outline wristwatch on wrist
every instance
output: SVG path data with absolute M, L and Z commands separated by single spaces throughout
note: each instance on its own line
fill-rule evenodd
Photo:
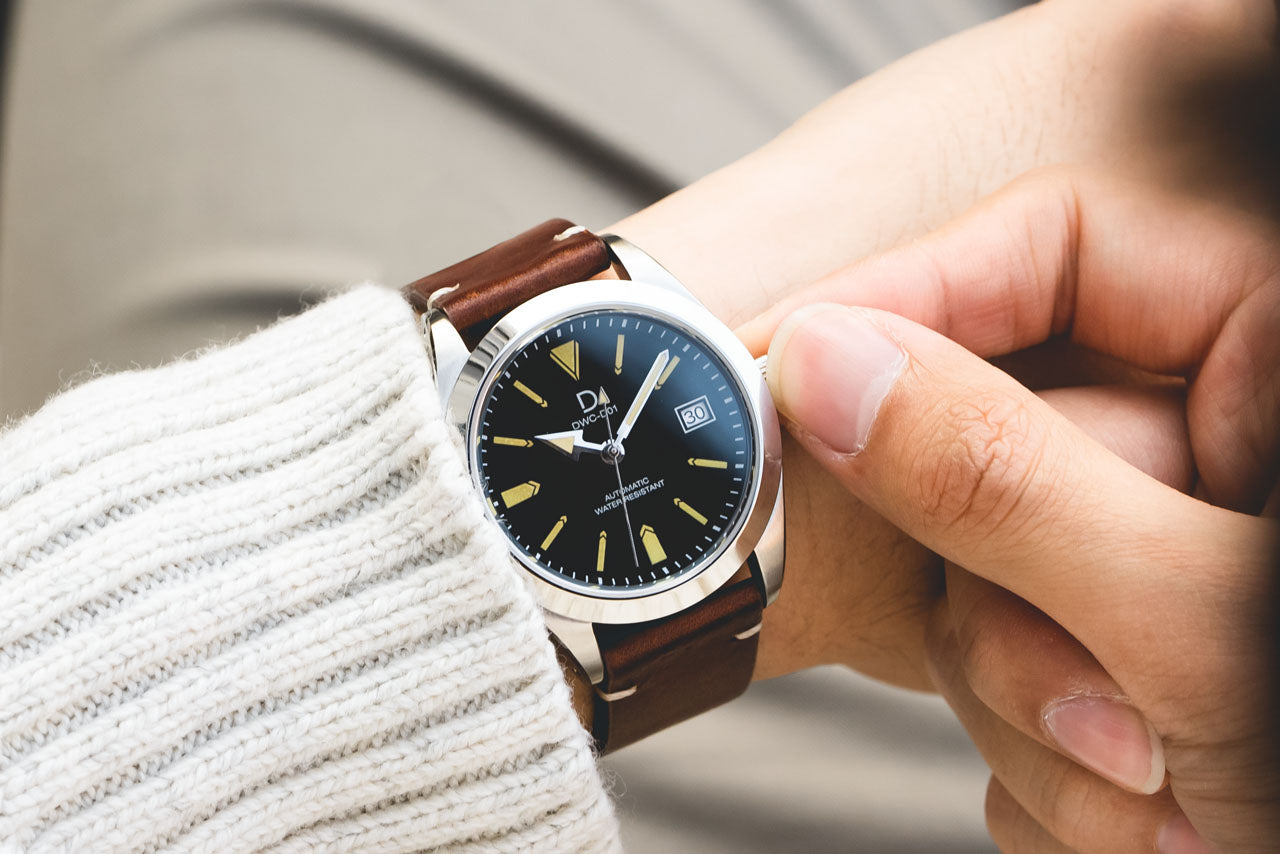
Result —
M 463 439 L 473 482 L 539 600 L 557 646 L 571 657 L 567 673 L 594 693 L 593 734 L 601 750 L 615 749 L 734 698 L 749 686 L 764 607 L 776 597 L 783 577 L 784 535 L 779 424 L 761 369 L 737 338 L 654 260 L 619 236 L 594 234 L 565 220 L 552 220 L 405 287 L 406 295 L 419 313 L 444 409 Z

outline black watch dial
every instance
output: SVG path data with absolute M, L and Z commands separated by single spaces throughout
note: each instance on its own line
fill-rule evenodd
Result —
M 632 312 L 600 310 L 564 320 L 520 349 L 504 364 L 481 407 L 474 463 L 491 511 L 511 541 L 535 563 L 542 575 L 563 586 L 606 596 L 642 596 L 684 578 L 738 530 L 750 488 L 755 452 L 748 405 L 719 356 L 699 339 L 662 320 Z

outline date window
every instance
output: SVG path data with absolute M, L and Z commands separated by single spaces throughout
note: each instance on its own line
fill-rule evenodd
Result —
M 675 412 L 683 430 L 687 434 L 715 421 L 716 419 L 706 394 L 676 407 Z

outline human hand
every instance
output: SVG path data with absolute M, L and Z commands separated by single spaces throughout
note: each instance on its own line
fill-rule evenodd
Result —
M 770 350 L 770 378 L 778 404 L 805 448 L 862 500 L 947 560 L 945 597 L 934 607 L 929 635 L 931 673 L 994 769 L 987 814 L 994 837 L 1009 851 L 1160 851 L 1266 850 L 1280 834 L 1280 771 L 1274 763 L 1276 734 L 1267 703 L 1272 557 L 1280 537 L 1275 522 L 1247 514 L 1275 505 L 1280 448 L 1280 228 L 1272 220 L 1114 178 L 1061 170 L 1027 177 L 939 232 L 917 243 L 832 275 L 814 287 L 812 297 L 895 310 L 812 306 L 782 321 Z M 1002 371 L 979 359 L 1031 346 L 1060 334 L 1148 373 L 1186 377 L 1186 420 L 1201 500 L 1184 494 L 1123 461 Z M 1151 469 L 1148 429 L 1111 432 L 1109 444 Z M 1137 423 L 1122 405 L 1115 412 L 1131 428 Z
M 774 142 L 610 228 L 657 256 L 715 312 L 732 325 L 755 316 L 830 270 L 922 235 L 1030 168 L 1069 160 L 1148 175 L 1172 186 L 1194 185 L 1246 203 L 1275 185 L 1275 159 L 1256 152 L 1238 117 L 1262 115 L 1247 105 L 1269 97 L 1253 83 L 1256 68 L 1274 57 L 1272 0 L 1223 0 L 1216 2 L 1050 0 L 940 42 L 859 81 L 810 113 Z M 766 611 L 756 674 L 761 678 L 837 661 L 894 684 L 923 689 L 931 685 L 923 667 L 926 616 L 944 582 L 929 552 L 848 494 L 828 471 L 785 436 L 788 581 L 784 595 Z M 1046 398 L 1088 429 L 1098 423 L 1109 446 L 1167 468 L 1170 479 L 1189 477 L 1181 401 L 1171 394 L 1095 389 L 1083 397 L 1074 390 L 1055 391 Z M 1105 401 L 1111 394 L 1125 399 L 1124 413 L 1150 437 L 1138 448 Z M 778 317 L 741 329 L 751 350 L 762 353 Z M 1084 359 L 1048 360 L 1071 368 L 1055 385 L 1082 384 Z M 845 605 L 838 619 L 815 618 L 833 600 Z M 1234 118 L 1221 116 L 1227 105 L 1243 103 Z

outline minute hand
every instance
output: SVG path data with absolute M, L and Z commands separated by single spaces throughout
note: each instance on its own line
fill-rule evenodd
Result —
M 669 350 L 663 350 L 657 356 L 623 419 L 620 423 L 614 439 L 619 445 L 628 437 L 636 420 L 651 394 L 670 357 Z

